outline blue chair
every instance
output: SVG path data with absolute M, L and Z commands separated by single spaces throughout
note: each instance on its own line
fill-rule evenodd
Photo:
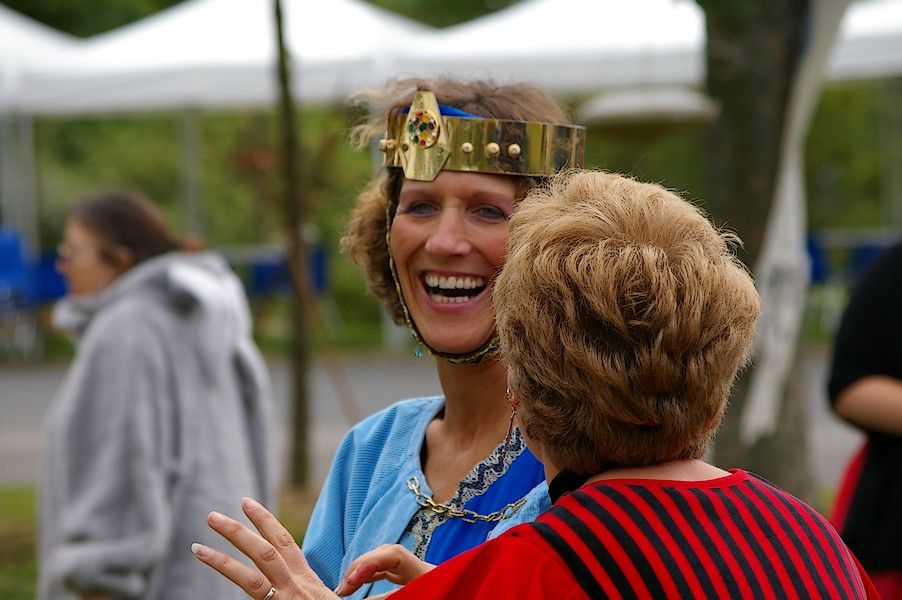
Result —
M 32 296 L 31 291 L 31 281 L 29 275 L 29 268 L 24 256 L 22 240 L 20 234 L 14 230 L 7 228 L 0 228 L 0 311 L 24 307 L 29 304 Z
M 830 267 L 822 241 L 819 236 L 813 234 L 809 234 L 806 239 L 806 246 L 810 262 L 810 280 L 811 284 L 821 284 L 826 282 L 830 275 Z
M 254 298 L 291 293 L 293 287 L 290 269 L 284 255 L 272 255 L 254 259 L 249 265 L 247 283 L 247 292 L 250 297 Z M 324 247 L 319 244 L 309 249 L 308 263 L 311 291 L 318 295 L 323 293 L 327 287 L 328 265 L 327 254 Z
M 39 343 L 36 318 L 34 312 L 34 298 L 29 266 L 26 260 L 21 236 L 17 231 L 7 228 L 0 228 L 0 355 L 15 355 L 28 356 L 33 354 Z

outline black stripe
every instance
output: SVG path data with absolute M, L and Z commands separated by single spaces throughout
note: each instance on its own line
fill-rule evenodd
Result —
M 750 531 L 746 528 L 744 519 L 735 503 L 726 493 L 723 489 L 714 488 L 709 490 L 720 499 L 739 533 L 750 547 L 764 570 L 774 596 L 778 598 L 788 598 L 786 591 L 780 581 L 773 564 L 767 555 L 759 539 Z M 758 519 L 754 519 L 759 526 L 765 526 Z
M 820 542 L 811 532 L 807 523 L 803 521 L 798 513 L 798 503 L 792 503 L 788 501 L 783 491 L 776 487 L 772 487 L 773 496 L 779 503 L 783 505 L 792 516 L 801 531 L 803 531 L 817 554 L 823 568 L 829 575 L 835 590 L 839 592 L 845 588 L 840 581 L 837 574 L 830 564 L 830 562 Z
M 642 532 L 654 548 L 654 553 L 664 564 L 668 573 L 674 580 L 680 598 L 687 598 L 691 596 L 691 590 L 686 580 L 685 575 L 678 566 L 675 559 L 661 538 L 659 532 L 655 530 L 635 504 L 614 488 L 605 487 L 603 493 L 615 503 Z M 647 576 L 643 565 L 636 565 L 650 589 L 654 592 L 655 588 L 649 585 L 649 580 L 653 579 L 656 585 L 660 585 L 660 578 L 654 571 L 644 553 L 636 546 L 637 555 L 642 557 L 647 568 Z M 595 513 L 593 506 L 599 506 L 593 499 L 592 506 L 578 499 L 588 510 Z M 664 594 L 663 587 L 661 587 L 662 598 Z M 590 498 L 589 494 L 584 494 L 586 498 Z
M 607 598 L 599 583 L 580 557 L 549 523 L 539 521 L 530 524 L 537 533 L 558 553 L 585 593 L 591 598 Z
M 707 550 L 723 579 L 725 584 L 728 589 L 730 598 L 740 598 L 742 594 L 734 573 L 723 559 L 719 550 L 702 525 L 696 512 L 690 507 L 685 497 L 676 489 L 668 488 L 663 491 L 670 497 L 680 510 L 690 527 Z M 705 519 L 711 518 L 705 515 Z
M 609 548 L 604 545 L 597 534 L 590 529 L 587 525 L 564 506 L 555 506 L 560 510 L 554 512 L 583 542 L 602 566 L 611 579 L 615 587 L 627 598 L 636 598 L 635 592 L 620 565 L 613 557 Z M 581 492 L 573 492 L 570 497 L 574 498 Z M 609 515 L 607 520 L 612 520 Z
M 771 491 L 776 499 L 793 514 L 796 515 L 800 509 L 811 517 L 821 531 L 821 535 L 830 545 L 842 569 L 846 581 L 856 581 L 846 568 L 845 562 L 840 554 L 833 537 L 826 529 L 821 521 L 822 517 L 802 501 L 790 502 L 787 498 L 787 493 L 770 483 Z M 805 532 L 817 552 L 825 571 L 830 574 L 830 578 L 836 591 L 841 592 L 844 587 L 838 575 L 831 565 L 823 546 L 823 542 L 809 529 L 807 524 L 799 517 L 795 517 L 800 529 Z M 768 482 L 762 480 L 762 485 L 767 486 Z M 855 586 L 850 585 L 854 591 Z
M 747 486 L 750 491 L 757 496 L 762 503 L 779 523 L 785 533 L 791 542 L 795 553 L 800 559 L 804 566 L 811 562 L 805 559 L 809 555 L 804 548 L 803 542 L 792 527 L 792 526 L 775 505 L 772 496 L 764 492 L 762 486 L 756 485 L 750 481 Z M 812 580 L 817 588 L 819 596 L 825 598 L 830 596 L 824 582 L 818 574 L 809 572 Z M 804 585 L 800 577 L 796 588 L 801 598 L 803 592 L 800 586 Z M 787 568 L 791 566 L 791 562 L 786 562 Z
M 706 569 L 698 555 L 684 533 L 677 524 L 671 512 L 644 486 L 629 486 L 633 491 L 643 499 L 646 503 L 658 516 L 662 525 L 671 535 L 690 567 L 691 572 L 697 576 L 704 593 L 704 598 L 713 598 L 717 597 L 717 591 Z M 683 597 L 690 597 L 689 592 Z M 682 576 L 682 570 L 677 570 Z
M 717 512 L 711 499 L 707 494 L 707 490 L 691 489 L 686 491 L 695 496 L 701 505 L 703 515 L 710 520 L 719 534 L 720 539 L 725 543 L 742 573 L 746 575 L 745 579 L 752 591 L 753 596 L 757 598 L 764 598 L 764 593 L 747 558 L 735 540 L 723 526 L 718 527 L 716 516 Z M 716 552 L 716 547 L 711 548 Z
M 844 545 L 840 548 L 836 542 L 841 542 L 837 536 L 833 535 L 833 530 L 825 521 L 824 517 L 818 513 L 813 508 L 802 502 L 802 508 L 807 512 L 817 525 L 824 538 L 829 544 L 832 549 L 835 556 L 852 591 L 855 591 L 856 586 L 852 584 L 857 578 L 857 570 L 854 574 L 850 571 L 851 561 L 847 560 L 846 549 Z M 824 568 L 831 569 L 828 563 Z

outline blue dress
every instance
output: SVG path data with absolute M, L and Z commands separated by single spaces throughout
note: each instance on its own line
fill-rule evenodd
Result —
M 310 521 L 303 545 L 304 554 L 311 566 L 329 587 L 335 588 L 351 561 L 366 552 L 386 543 L 400 543 L 428 562 L 437 564 L 455 556 L 520 523 L 532 521 L 550 505 L 542 466 L 527 449 L 518 430 L 514 430 L 506 453 L 500 445 L 462 480 L 456 494 L 447 504 L 461 511 L 471 511 L 484 515 L 507 508 L 506 518 L 498 522 L 444 517 L 421 506 L 410 486 L 415 479 L 422 495 L 432 495 L 422 471 L 420 454 L 427 426 L 445 406 L 442 396 L 400 402 L 366 419 L 351 430 L 340 445 Z M 351 598 L 360 598 L 393 590 L 398 586 L 385 581 L 360 588 Z

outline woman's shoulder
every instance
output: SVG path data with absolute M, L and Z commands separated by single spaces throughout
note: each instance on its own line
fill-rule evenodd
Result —
M 370 439 L 383 440 L 388 436 L 424 436 L 426 428 L 442 408 L 444 404 L 444 398 L 440 396 L 433 396 L 402 400 L 369 416 L 352 428 L 348 435 L 361 442 Z

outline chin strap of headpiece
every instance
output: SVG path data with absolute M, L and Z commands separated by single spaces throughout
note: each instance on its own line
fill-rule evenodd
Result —
M 384 166 L 402 168 L 406 180 L 433 181 L 441 170 L 538 177 L 550 176 L 567 167 L 581 167 L 584 159 L 585 128 L 581 126 L 485 118 L 470 114 L 455 108 L 438 104 L 433 92 L 417 91 L 408 110 L 393 112 L 388 117 L 387 134 L 379 143 L 379 148 L 385 155 Z M 396 199 L 389 199 L 386 209 L 386 241 L 389 252 L 390 269 L 407 324 L 415 340 L 433 354 L 457 364 L 478 363 L 497 352 L 498 340 L 495 332 L 478 348 L 465 354 L 451 354 L 438 351 L 427 344 L 410 316 L 400 285 L 394 260 L 391 254 L 390 233 L 396 207 Z

